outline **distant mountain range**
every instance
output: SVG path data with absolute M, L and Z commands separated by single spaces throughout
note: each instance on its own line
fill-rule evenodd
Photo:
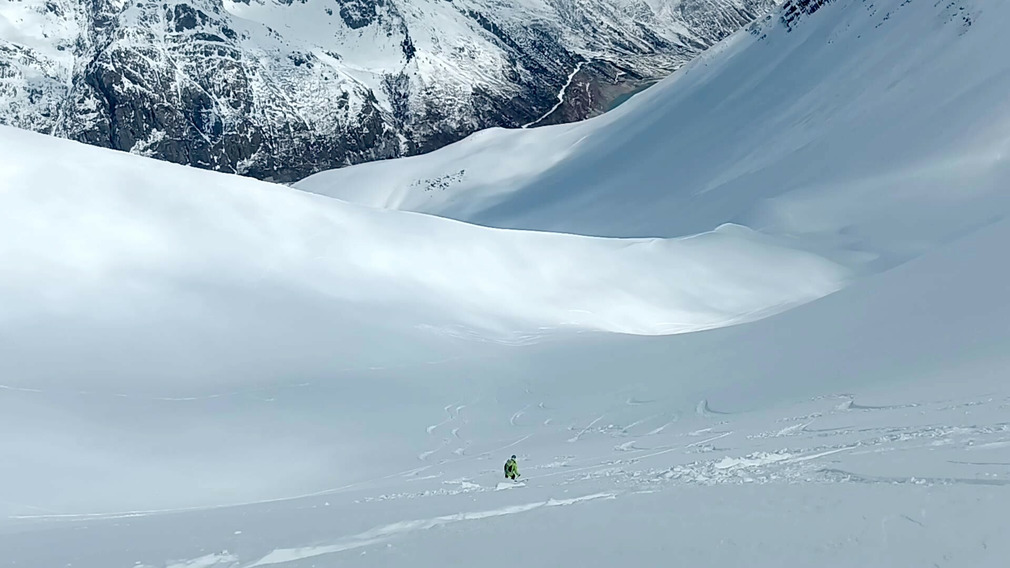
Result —
M 655 81 L 780 2 L 774 0 L 412 0 L 23 0 L 0 6 L 0 123 L 185 164 L 283 182 L 297 180 L 317 171 L 368 161 L 427 152 L 487 127 L 517 127 L 583 119 L 606 110 L 618 98 Z

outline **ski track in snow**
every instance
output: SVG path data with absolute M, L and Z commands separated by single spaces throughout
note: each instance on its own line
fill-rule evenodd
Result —
M 716 440 L 724 438 L 732 434 L 734 432 L 726 432 L 716 436 L 697 442 L 691 443 L 686 447 L 693 447 L 702 446 Z
M 488 451 L 483 453 L 482 455 L 494 454 L 503 450 L 512 448 L 529 439 L 534 436 L 533 434 L 529 434 L 509 444 Z
M 596 424 L 603 419 L 605 415 L 601 415 L 595 419 L 588 425 L 577 433 L 574 437 L 568 439 L 568 443 L 573 443 L 579 441 L 583 434 L 584 434 Z
M 866 453 L 906 451 L 955 451 L 998 452 L 1010 446 L 1010 422 L 994 421 L 953 425 L 966 415 L 963 409 L 985 410 L 984 405 L 997 409 L 993 399 L 987 401 L 966 401 L 953 406 L 949 403 L 884 405 L 873 411 L 837 408 L 827 400 L 811 402 L 819 421 L 848 421 L 849 426 L 808 430 L 812 419 L 782 428 L 780 423 L 793 417 L 772 416 L 731 420 L 734 430 L 715 433 L 709 428 L 666 433 L 667 438 L 713 434 L 701 440 L 653 449 L 635 448 L 636 436 L 612 448 L 611 455 L 624 454 L 619 460 L 603 454 L 564 459 L 542 465 L 527 464 L 527 469 L 556 469 L 524 478 L 521 483 L 486 483 L 464 477 L 450 481 L 437 481 L 437 475 L 415 481 L 439 485 L 410 492 L 388 493 L 364 499 L 363 503 L 408 499 L 439 500 L 462 494 L 477 495 L 521 488 L 516 497 L 538 489 L 577 491 L 586 484 L 583 497 L 529 501 L 485 509 L 382 524 L 363 532 L 337 538 L 329 543 L 277 548 L 256 558 L 240 560 L 233 556 L 205 556 L 172 565 L 185 568 L 221 565 L 249 568 L 282 564 L 379 545 L 397 537 L 455 523 L 470 522 L 604 499 L 617 499 L 626 494 L 651 493 L 682 485 L 801 483 L 844 483 L 901 485 L 965 485 L 999 487 L 1010 486 L 1010 477 L 1003 471 L 1006 461 L 981 461 L 937 460 L 955 467 L 989 468 L 993 472 L 973 477 L 952 473 L 909 471 L 905 474 L 860 471 L 858 461 L 846 462 Z M 471 472 L 475 457 L 443 463 L 457 466 L 454 471 Z M 712 450 L 711 442 L 726 439 L 737 432 L 736 444 L 723 450 Z M 515 446 L 531 438 L 531 434 L 495 451 Z M 601 481 L 612 487 L 596 492 L 585 491 L 590 487 L 600 488 Z M 864 417 L 860 423 L 851 424 L 854 411 Z M 600 415 L 583 432 L 604 419 Z M 586 465 L 571 467 L 573 458 Z M 696 459 L 700 448 L 705 459 Z M 401 472 L 379 480 L 405 475 Z M 986 417 L 999 418 L 998 412 Z
M 511 426 L 518 426 L 517 421 L 525 412 L 529 408 L 529 404 L 527 406 L 520 410 L 514 413 L 510 418 L 509 422 Z
M 239 560 L 237 557 L 231 554 L 225 553 L 219 554 L 209 554 L 205 556 L 184 562 L 180 563 L 173 563 L 166 566 L 166 568 L 212 568 L 216 566 L 221 566 L 232 565 Z M 143 566 L 139 566 L 135 568 L 146 568 Z
M 358 534 L 342 538 L 333 544 L 327 545 L 275 550 L 244 568 L 252 568 L 260 566 L 280 564 L 354 549 L 375 544 L 406 533 L 426 530 L 440 526 L 469 521 L 477 521 L 495 517 L 519 514 L 542 508 L 568 506 L 595 500 L 616 498 L 616 493 L 597 493 L 574 498 L 528 503 L 481 511 L 460 513 L 426 519 L 402 521 L 374 528 Z
M 621 434 L 629 434 L 631 429 L 644 423 L 645 422 L 655 418 L 655 416 L 649 416 L 644 418 L 639 419 L 626 426 L 621 429 Z
M 1010 445 L 1010 440 L 983 441 L 982 437 L 1002 434 L 1010 436 L 1010 422 L 971 427 L 945 428 L 940 427 L 902 428 L 898 426 L 866 428 L 851 427 L 808 431 L 803 429 L 811 422 L 806 422 L 799 428 L 778 428 L 764 435 L 746 436 L 748 442 L 761 443 L 768 439 L 787 438 L 792 441 L 801 438 L 818 441 L 856 436 L 871 437 L 859 439 L 859 454 L 886 451 L 894 444 L 917 440 L 946 440 L 952 437 L 971 438 L 971 445 L 966 445 L 965 450 L 980 452 L 1004 449 Z M 328 495 L 363 488 L 395 478 L 415 475 L 431 466 L 405 470 L 381 477 L 308 493 L 283 497 L 210 506 L 86 513 L 11 515 L 14 519 L 53 519 L 76 520 L 124 518 L 160 514 L 199 511 L 239 506 L 274 503 Z M 619 452 L 628 456 L 624 463 L 640 463 L 677 452 L 689 452 L 693 449 L 706 448 L 710 443 L 730 437 L 735 432 L 724 432 L 700 441 L 680 446 L 652 451 L 633 447 L 634 441 L 621 444 Z M 527 481 L 610 468 L 620 464 L 604 462 L 525 478 Z M 837 447 L 819 447 L 812 450 L 809 457 L 800 457 L 785 463 L 798 464 L 854 449 L 850 443 Z M 480 454 L 478 458 L 464 458 L 444 461 L 443 466 L 490 456 L 518 446 L 535 436 L 529 433 L 511 443 Z M 901 404 L 879 409 L 873 412 L 890 412 L 916 410 L 923 406 L 919 404 Z M 568 442 L 577 441 L 606 415 L 599 415 Z M 835 408 L 822 412 L 822 416 L 842 416 L 853 410 Z M 690 437 L 712 432 L 710 428 L 685 433 Z M 943 478 L 920 476 L 920 480 L 941 482 Z M 421 454 L 421 459 L 427 458 L 437 451 L 429 451 Z M 667 433 L 653 431 L 652 436 L 661 436 Z M 590 461 L 603 459 L 603 457 L 584 459 Z M 974 407 L 986 402 L 971 402 Z M 955 412 L 957 407 L 945 406 L 953 409 L 945 411 Z M 850 473 L 853 478 L 860 474 Z
M 647 436 L 653 436 L 661 434 L 665 430 L 675 422 L 669 422 L 661 426 L 650 431 L 645 434 Z

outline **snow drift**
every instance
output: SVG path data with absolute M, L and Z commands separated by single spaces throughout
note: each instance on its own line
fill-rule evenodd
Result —
M 405 368 L 458 358 L 495 355 L 494 344 L 513 345 L 589 331 L 641 334 L 680 333 L 749 321 L 831 293 L 841 287 L 847 272 L 837 264 L 741 227 L 725 226 L 701 235 L 677 239 L 611 239 L 485 228 L 430 216 L 374 210 L 244 178 L 197 170 L 10 129 L 1 129 L 0 148 L 5 165 L 0 171 L 0 262 L 5 268 L 0 278 L 0 369 L 6 389 L 53 394 L 61 408 L 74 393 L 167 401 L 204 397 L 245 388 L 328 379 L 337 384 L 368 370 Z M 83 466 L 75 450 L 52 456 L 47 448 L 74 444 L 66 439 L 41 447 L 12 441 L 7 449 L 25 463 L 56 459 L 50 474 L 86 480 L 122 475 L 111 471 L 74 472 Z M 58 437 L 66 433 L 52 407 L 15 420 L 42 421 L 34 436 L 55 428 Z M 6 415 L 12 422 L 29 407 L 18 405 Z
M 88 317 L 88 324 L 122 319 L 153 324 L 168 314 L 186 312 L 186 306 L 220 307 L 205 297 L 224 291 L 228 296 L 252 299 L 266 291 L 315 302 L 343 312 L 361 311 L 363 317 L 386 325 L 472 328 L 491 337 L 556 328 L 647 334 L 683 332 L 735 323 L 828 294 L 838 288 L 845 272 L 831 263 L 740 227 L 722 226 L 708 233 L 681 239 L 602 239 L 559 234 L 489 229 L 423 215 L 377 211 L 234 176 L 215 175 L 5 129 L 0 147 L 10 165 L 1 175 L 3 224 L 8 235 L 0 254 L 7 267 L 2 285 L 9 301 L 0 318 L 8 327 L 53 318 Z

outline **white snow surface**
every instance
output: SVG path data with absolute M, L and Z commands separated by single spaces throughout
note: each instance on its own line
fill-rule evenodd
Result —
M 990 55 L 1010 46 L 1001 29 L 1010 7 L 997 0 L 951 2 L 835 0 L 786 29 L 775 19 L 742 33 L 614 112 L 584 124 L 516 132 L 488 131 L 431 155 L 321 174 L 291 189 L 0 128 L 0 427 L 0 561 L 12 566 L 207 568 L 369 566 L 819 566 L 1004 566 L 1010 550 L 1002 520 L 1010 500 L 1010 338 L 1006 242 L 1010 242 L 1007 91 L 1010 63 Z M 502 480 L 502 463 L 517 454 L 522 483 Z
M 1006 174 L 1010 144 L 1010 112 L 1005 95 L 1010 87 L 1010 60 L 991 61 L 981 54 L 1010 51 L 1010 40 L 1000 26 L 1010 15 L 1005 4 L 967 0 L 922 6 L 926 2 L 835 0 L 804 19 L 788 34 L 776 18 L 729 38 L 669 78 L 610 113 L 582 123 L 523 131 L 484 131 L 440 151 L 402 161 L 373 163 L 314 175 L 296 185 L 303 189 L 373 206 L 424 212 L 494 226 L 625 237 L 689 235 L 732 221 L 766 233 L 801 237 L 807 244 L 854 252 L 889 267 L 979 226 L 1007 209 Z

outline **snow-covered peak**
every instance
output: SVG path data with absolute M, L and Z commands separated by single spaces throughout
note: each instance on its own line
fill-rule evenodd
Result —
M 293 0 L 217 0 L 123 1 L 26 0 L 6 3 L 0 18 L 0 122 L 185 164 L 289 182 L 321 169 L 431 150 L 485 127 L 527 125 L 553 110 L 552 122 L 580 119 L 604 111 L 618 95 L 655 81 L 774 4 L 774 0 L 703 0 L 689 13 L 656 14 L 647 5 L 608 0 L 493 2 L 486 0 Z M 561 108 L 554 105 L 563 89 L 577 94 Z

